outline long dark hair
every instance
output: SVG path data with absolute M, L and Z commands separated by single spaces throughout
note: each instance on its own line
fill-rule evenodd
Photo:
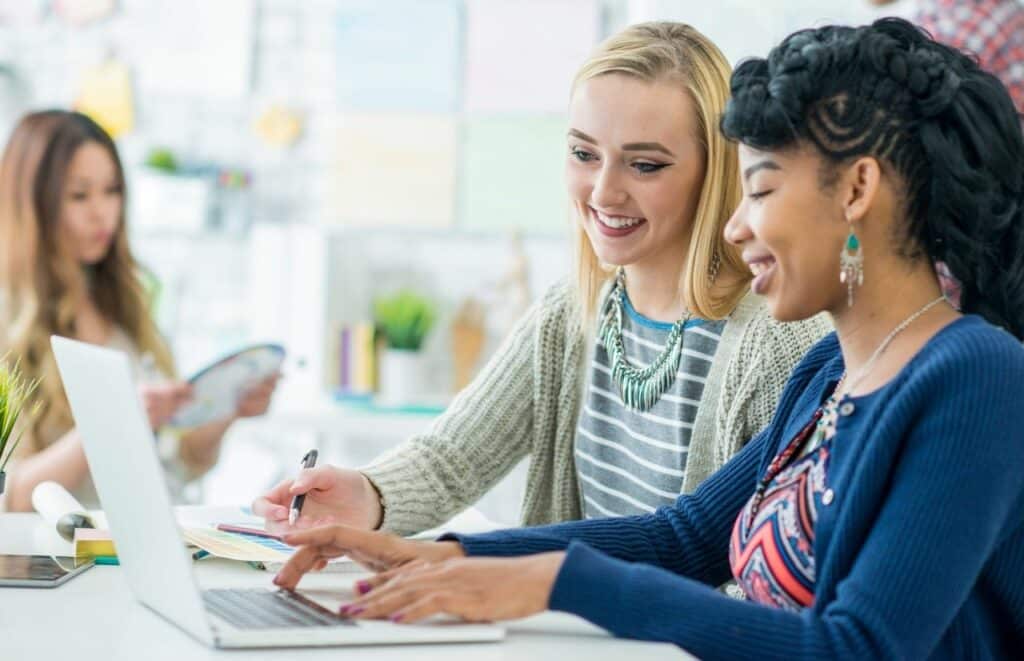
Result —
M 69 164 L 77 150 L 87 142 L 102 145 L 114 163 L 118 183 L 124 191 L 124 173 L 114 142 L 100 126 L 83 114 L 56 109 L 26 114 L 16 126 L 0 159 L 0 354 L 10 351 L 31 376 L 41 378 L 39 395 L 43 408 L 28 436 L 27 450 L 38 450 L 55 438 L 44 438 L 43 430 L 67 430 L 73 423 L 48 340 L 52 334 L 76 337 L 75 316 L 86 290 L 81 267 L 60 240 L 59 222 Z M 128 335 L 140 351 L 151 353 L 160 369 L 173 375 L 172 357 L 149 313 L 146 295 L 139 277 L 139 267 L 130 250 L 122 204 L 122 214 L 109 252 L 102 260 L 88 268 L 89 292 L 102 315 Z
M 962 285 L 961 309 L 980 315 L 1021 338 L 1024 333 L 1024 137 L 1013 102 L 1003 84 L 966 55 L 934 41 L 926 33 L 902 19 L 886 18 L 864 27 L 827 26 L 793 33 L 764 58 L 746 60 L 736 69 L 731 80 L 732 97 L 721 122 L 721 130 L 729 138 L 760 149 L 779 150 L 801 143 L 813 144 L 832 169 L 851 158 L 874 156 L 886 168 L 891 168 L 902 181 L 907 222 L 900 227 L 897 239 L 906 257 L 926 256 L 934 261 L 944 261 Z

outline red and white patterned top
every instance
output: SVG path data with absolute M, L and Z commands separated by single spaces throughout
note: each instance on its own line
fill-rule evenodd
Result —
M 831 442 L 827 441 L 804 456 L 791 460 L 814 432 L 815 424 L 811 423 L 793 439 L 784 453 L 776 459 L 784 466 L 768 483 L 762 498 L 753 497 L 740 512 L 734 525 L 729 550 L 729 558 L 733 576 L 749 600 L 764 605 L 791 611 L 801 610 L 814 603 L 815 561 L 813 548 L 818 514 L 822 507 L 828 505 L 832 497 L 825 484 Z
M 981 67 L 998 77 L 1009 90 L 1018 112 L 1024 114 L 1024 4 L 1016 0 L 918 0 L 916 14 L 912 17 L 913 21 L 928 31 L 936 40 L 977 56 Z

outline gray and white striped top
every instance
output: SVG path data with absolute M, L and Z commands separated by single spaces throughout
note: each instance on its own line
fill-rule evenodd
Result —
M 576 433 L 575 460 L 583 496 L 586 519 L 651 513 L 659 506 L 672 504 L 680 494 L 692 429 L 710 367 L 726 322 L 694 319 L 685 324 L 679 372 L 675 381 L 650 410 L 643 412 L 628 409 L 623 403 L 616 384 L 612 380 L 608 354 L 598 340 Z M 639 315 L 624 294 L 623 343 L 627 358 L 632 365 L 642 368 L 652 362 L 662 352 L 673 324 L 654 321 Z

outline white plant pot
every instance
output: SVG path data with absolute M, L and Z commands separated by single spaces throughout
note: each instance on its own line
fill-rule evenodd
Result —
M 403 406 L 417 403 L 423 399 L 426 393 L 428 379 L 426 358 L 422 352 L 387 348 L 383 351 L 380 358 L 379 375 L 380 379 L 378 401 L 384 406 Z

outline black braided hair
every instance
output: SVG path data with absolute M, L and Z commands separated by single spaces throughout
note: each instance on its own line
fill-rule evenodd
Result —
M 981 70 L 973 59 L 930 38 L 926 33 L 902 19 L 885 18 L 863 27 L 829 26 L 796 32 L 771 51 L 767 59 L 755 58 L 740 63 L 731 79 L 732 96 L 720 125 L 727 138 L 764 150 L 779 150 L 805 143 L 813 144 L 833 169 L 848 159 L 872 155 L 901 179 L 907 223 L 899 228 L 901 252 L 910 258 L 925 254 L 934 261 L 944 261 L 962 285 L 961 306 L 965 312 L 977 313 L 1021 338 L 1024 334 L 1024 134 L 1009 93 L 997 78 Z

